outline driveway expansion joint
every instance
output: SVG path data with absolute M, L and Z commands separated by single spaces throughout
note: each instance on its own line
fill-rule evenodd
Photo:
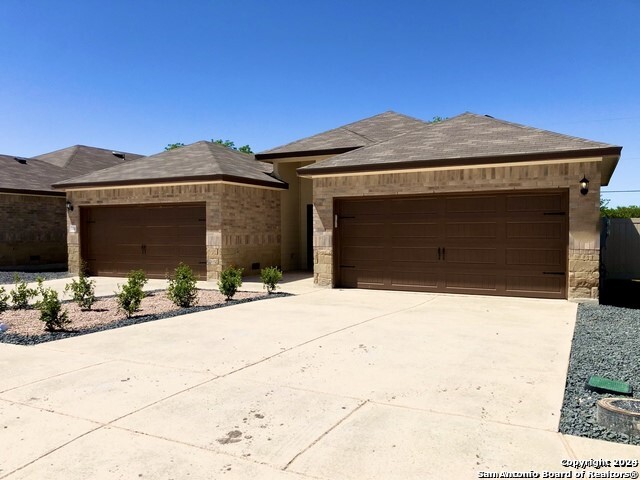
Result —
M 308 451 L 318 443 L 331 432 L 344 422 L 364 406 L 369 403 L 369 400 L 365 400 L 360 403 L 345 416 L 338 421 L 328 429 L 324 432 L 315 440 L 313 442 L 298 453 L 282 468 L 283 471 L 288 469 L 294 461 L 298 458 L 303 454 Z

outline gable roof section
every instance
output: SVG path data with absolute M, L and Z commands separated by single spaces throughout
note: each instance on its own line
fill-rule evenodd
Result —
M 51 186 L 52 182 L 59 179 L 64 178 L 65 172 L 62 168 L 39 160 L 16 157 L 8 155 L 0 155 L 0 168 L 2 172 L 0 176 L 0 192 L 6 193 L 50 195 L 57 196 L 64 196 L 64 193 L 54 190 Z
M 343 153 L 351 150 L 383 141 L 426 124 L 421 120 L 390 111 L 383 113 L 284 145 L 256 154 L 256 160 L 266 160 L 299 156 L 305 156 Z
M 218 180 L 280 188 L 288 188 L 287 184 L 271 176 L 272 166 L 255 161 L 254 156 L 231 149 L 219 144 L 205 141 L 200 141 L 192 144 L 139 159 L 133 162 L 126 162 L 120 165 L 56 183 L 54 188 L 112 186 L 194 181 L 214 181 Z
M 441 122 L 423 125 L 410 131 L 387 140 L 336 156 L 298 169 L 301 175 L 325 174 L 462 165 L 469 165 L 564 158 L 579 158 L 589 156 L 619 156 L 622 147 L 565 135 L 495 119 L 487 116 L 467 112 Z
M 124 155 L 124 159 L 117 156 L 110 150 L 100 148 L 80 145 L 70 147 L 32 157 L 65 169 L 67 173 L 65 178 L 70 178 L 122 164 L 128 161 L 138 159 L 144 157 L 142 155 L 126 152 L 114 152 Z M 59 178 L 55 180 L 60 180 L 63 178 Z

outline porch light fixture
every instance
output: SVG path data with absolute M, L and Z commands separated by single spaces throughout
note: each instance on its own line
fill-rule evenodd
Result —
M 72 205 L 71 201 L 66 201 L 66 207 L 69 212 L 73 211 L 74 210 L 73 203 Z
M 580 192 L 582 195 L 586 195 L 588 192 L 589 180 L 585 177 L 587 176 L 583 176 L 583 177 L 580 181 Z

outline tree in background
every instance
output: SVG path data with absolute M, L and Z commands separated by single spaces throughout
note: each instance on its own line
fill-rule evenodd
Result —
M 167 151 L 179 148 L 185 146 L 185 144 L 180 142 L 178 142 L 176 143 L 169 144 L 165 147 L 165 151 Z
M 215 143 L 217 143 L 227 147 L 244 153 L 251 154 L 253 153 L 249 145 L 245 145 L 240 147 L 236 147 L 234 142 L 229 140 L 224 140 L 220 139 L 214 140 L 210 140 Z
M 236 147 L 234 142 L 229 140 L 221 140 L 223 139 L 213 140 L 212 138 L 211 142 L 219 144 L 234 150 L 249 154 L 253 153 L 250 146 L 246 145 L 238 147 Z M 169 144 L 165 147 L 165 151 L 169 151 L 175 149 L 185 146 L 185 144 L 180 142 Z
M 448 117 L 434 116 L 431 121 L 426 122 L 428 123 L 438 123 L 448 119 Z
M 608 199 L 600 199 L 600 207 L 601 217 L 614 218 L 640 218 L 640 206 L 633 205 L 629 206 L 620 206 L 613 208 L 608 207 L 610 200 Z

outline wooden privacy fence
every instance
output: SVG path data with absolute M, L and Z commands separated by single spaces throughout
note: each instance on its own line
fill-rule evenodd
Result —
M 640 279 L 640 218 L 603 218 L 601 226 L 601 262 L 602 276 L 607 280 L 619 280 Z

